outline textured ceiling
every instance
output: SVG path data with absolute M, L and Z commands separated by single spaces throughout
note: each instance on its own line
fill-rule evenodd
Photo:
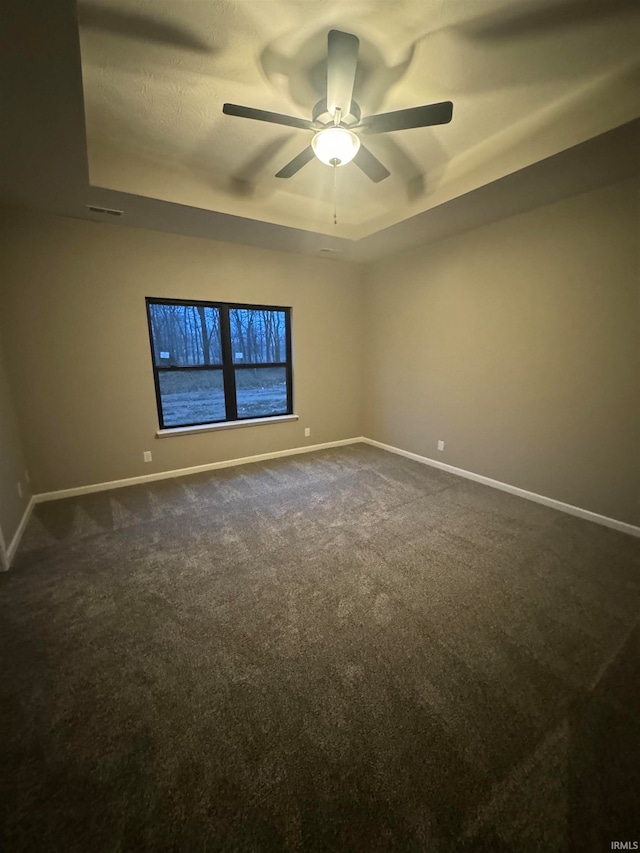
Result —
M 78 6 L 90 184 L 97 187 L 353 240 L 361 239 L 497 180 L 640 116 L 640 3 L 635 0 L 355 0 L 143 0 L 87 0 Z M 354 95 L 365 115 L 444 100 L 454 101 L 452 124 L 397 132 L 369 138 L 367 145 L 393 174 L 375 185 L 353 163 L 336 170 L 338 225 L 333 225 L 333 170 L 315 160 L 289 180 L 275 179 L 275 173 L 310 142 L 310 132 L 222 115 L 224 101 L 310 118 L 313 104 L 324 95 L 327 32 L 333 27 L 356 34 L 360 40 L 360 60 Z

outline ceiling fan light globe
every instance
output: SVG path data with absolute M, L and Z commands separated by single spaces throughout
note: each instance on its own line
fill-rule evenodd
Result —
M 350 162 L 357 155 L 360 145 L 360 139 L 353 133 L 345 128 L 333 126 L 322 130 L 316 133 L 312 140 L 312 146 L 315 156 L 326 165 L 341 166 Z

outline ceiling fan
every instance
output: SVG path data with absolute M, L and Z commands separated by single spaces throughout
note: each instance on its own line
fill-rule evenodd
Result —
M 391 172 L 362 144 L 359 134 L 378 134 L 394 131 L 449 123 L 452 119 L 453 103 L 448 101 L 370 116 L 362 117 L 360 107 L 352 97 L 358 62 L 359 40 L 355 35 L 332 29 L 328 35 L 327 80 L 326 98 L 322 99 L 313 107 L 311 120 L 228 103 L 223 104 L 224 114 L 313 131 L 312 143 L 286 165 L 276 174 L 276 178 L 290 178 L 316 156 L 321 162 L 334 167 L 345 165 L 352 161 L 375 183 L 388 177 Z

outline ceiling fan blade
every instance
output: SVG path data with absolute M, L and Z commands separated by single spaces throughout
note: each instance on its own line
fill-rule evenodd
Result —
M 390 176 L 390 173 L 382 163 L 361 143 L 358 152 L 353 161 L 373 182 L 379 182 Z
M 312 147 L 310 145 L 305 149 L 286 165 L 277 173 L 275 177 L 280 178 L 290 178 L 300 170 L 304 166 L 314 158 L 314 153 Z
M 327 105 L 329 113 L 334 116 L 336 108 L 340 108 L 343 117 L 349 116 L 358 60 L 359 39 L 354 35 L 335 30 L 331 30 L 328 35 L 327 82 Z
M 179 25 L 154 19 L 146 15 L 122 10 L 111 9 L 87 1 L 78 3 L 77 11 L 79 24 L 84 27 L 110 33 L 116 35 L 164 45 L 192 50 L 203 53 L 211 52 L 211 47 L 196 35 Z
M 313 129 L 313 125 L 311 121 L 296 117 L 233 104 L 225 103 L 223 106 L 223 113 L 229 115 L 298 128 L 303 129 Z
M 362 132 L 369 134 L 373 134 L 406 129 L 444 124 L 448 123 L 452 120 L 453 104 L 449 101 L 365 117 L 362 121 Z

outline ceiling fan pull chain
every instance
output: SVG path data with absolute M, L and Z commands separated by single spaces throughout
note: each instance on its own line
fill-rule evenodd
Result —
M 333 189 L 334 203 L 334 226 L 337 226 L 337 163 L 335 163 L 333 167 L 334 173 L 334 183 Z

